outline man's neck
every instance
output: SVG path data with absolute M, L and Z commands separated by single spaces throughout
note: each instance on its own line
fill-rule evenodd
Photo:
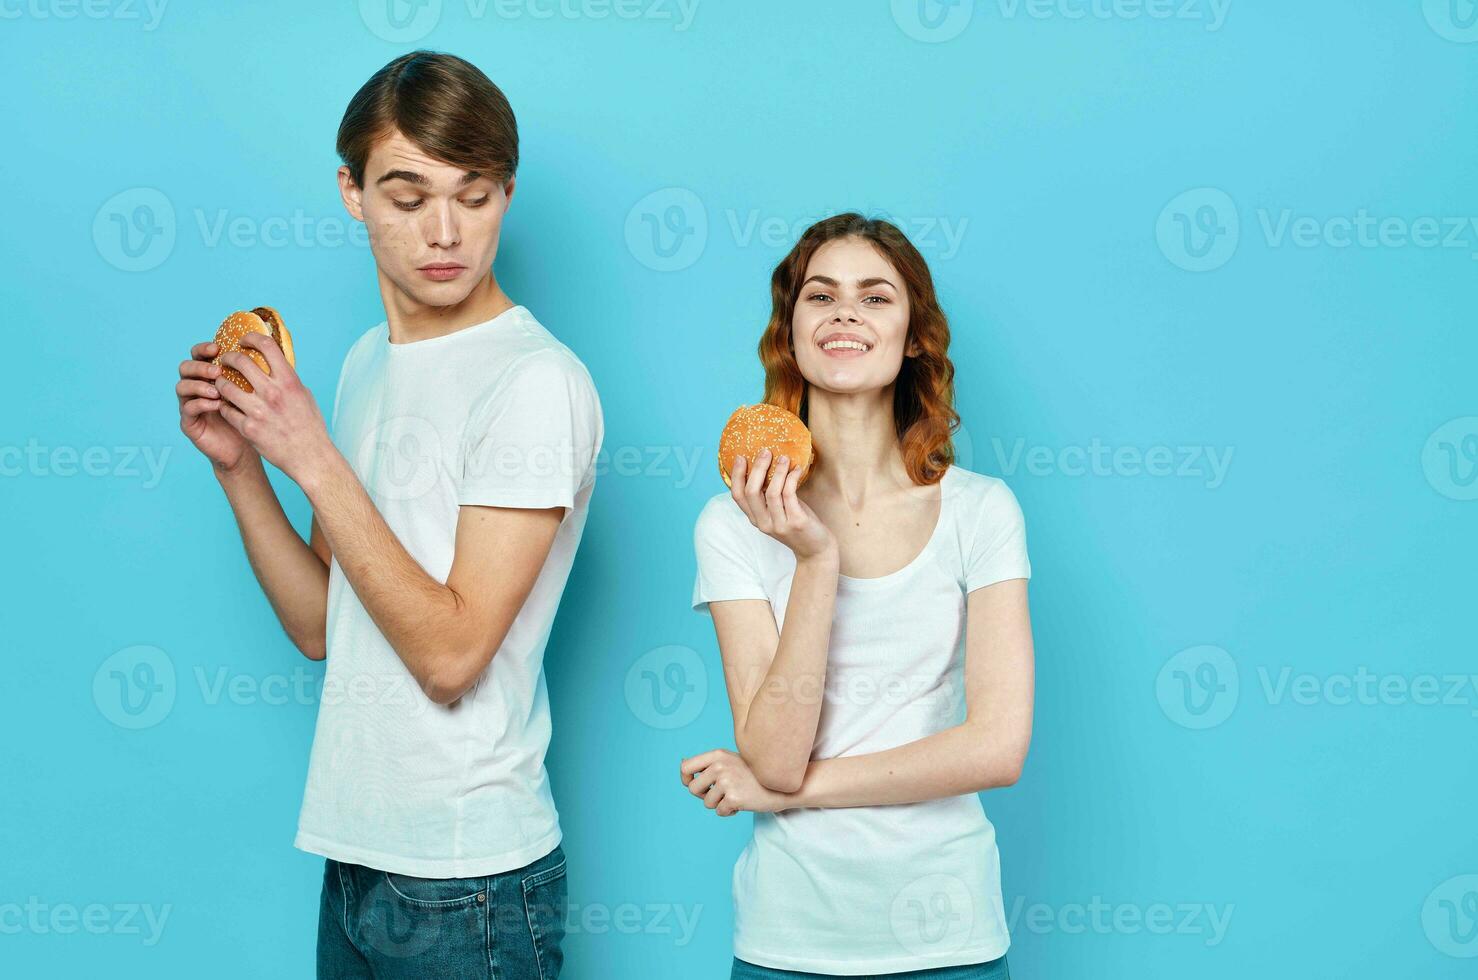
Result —
M 411 343 L 447 335 L 471 326 L 489 321 L 516 305 L 501 289 L 490 269 L 486 275 L 461 302 L 450 306 L 427 306 L 414 301 L 382 276 L 380 284 L 386 311 L 390 343 L 395 344 Z

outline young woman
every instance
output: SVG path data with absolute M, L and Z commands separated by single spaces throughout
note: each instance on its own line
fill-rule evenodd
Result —
M 1033 652 L 1027 601 L 1028 562 L 1023 517 L 1014 495 L 1001 480 L 955 467 L 950 435 L 957 425 L 947 327 L 924 259 L 896 226 L 848 213 L 813 224 L 772 275 L 773 312 L 759 348 L 766 375 L 764 400 L 798 413 L 812 432 L 817 459 L 804 487 L 784 457 L 765 486 L 769 457 L 735 461 L 732 490 L 708 501 L 694 529 L 698 568 L 692 605 L 712 615 L 724 665 L 738 751 L 715 750 L 684 760 L 680 772 L 690 791 L 720 815 L 755 812 L 754 835 L 734 868 L 735 978 L 887 975 L 958 980 L 1007 977 L 1007 936 L 994 831 L 976 793 L 1016 782 L 1028 750 L 1033 704 Z

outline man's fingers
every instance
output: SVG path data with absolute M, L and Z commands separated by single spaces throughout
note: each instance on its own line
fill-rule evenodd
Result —
M 250 347 L 260 351 L 267 361 L 272 376 L 280 380 L 286 379 L 292 372 L 292 367 L 287 362 L 286 358 L 277 342 L 271 336 L 255 333 L 246 333 L 241 339 L 241 346 Z
M 724 797 L 724 791 L 715 783 L 705 796 L 704 799 L 705 806 L 710 809 L 716 808 Z
M 240 433 L 247 419 L 247 415 L 237 407 L 223 400 L 218 410 L 222 418 Z
M 223 403 L 218 399 L 197 398 L 184 402 L 181 408 L 182 418 L 191 419 L 215 411 L 219 411 Z
M 223 357 L 222 363 L 234 369 L 244 376 L 254 389 L 261 388 L 270 383 L 267 374 L 256 363 L 252 358 L 242 352 L 230 352 Z
M 211 361 L 219 352 L 219 346 L 213 341 L 196 344 L 191 349 L 191 357 L 196 360 Z
M 181 362 L 179 372 L 180 378 L 193 378 L 207 380 L 212 380 L 220 375 L 220 370 L 219 366 L 212 364 L 209 359 L 202 360 L 197 359 Z
M 200 380 L 191 380 L 183 379 L 177 383 L 176 390 L 177 395 L 182 398 L 196 397 L 210 399 L 219 399 L 220 395 L 213 383 Z

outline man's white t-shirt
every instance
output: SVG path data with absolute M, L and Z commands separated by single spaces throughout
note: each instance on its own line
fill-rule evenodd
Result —
M 395 873 L 434 878 L 485 876 L 519 868 L 551 851 L 562 839 L 544 762 L 551 730 L 543 663 L 546 642 L 585 525 L 604 425 L 596 389 L 584 364 L 519 305 L 483 323 L 429 340 L 392 345 L 384 322 L 356 341 L 343 364 L 333 412 L 333 438 L 396 537 L 429 576 L 444 584 L 452 566 L 460 506 L 567 507 L 543 571 L 491 662 L 471 691 L 447 707 L 427 698 L 364 608 L 336 559 L 330 567 L 327 619 L 327 664 L 295 846 L 308 852 Z
M 754 815 L 754 835 L 737 861 L 733 881 L 736 957 L 772 969 L 845 975 L 901 972 L 986 962 L 1004 955 L 1010 943 L 1002 904 L 996 834 L 976 794 L 907 804 L 845 808 L 804 808 Z M 968 592 L 1003 580 L 1030 577 L 1023 515 L 1014 494 L 1002 480 L 951 465 L 941 480 L 941 512 L 925 548 L 905 567 L 884 577 L 839 577 L 814 759 L 870 754 L 913 742 L 960 723 L 965 717 L 964 665 Z M 708 500 L 694 528 L 698 564 L 692 606 L 707 613 L 710 600 L 767 599 L 782 627 L 796 562 L 789 548 L 755 528 L 726 491 Z

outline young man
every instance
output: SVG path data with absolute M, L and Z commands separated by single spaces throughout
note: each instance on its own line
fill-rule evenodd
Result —
M 414 51 L 387 64 L 352 98 L 338 133 L 339 185 L 347 211 L 367 224 L 387 319 L 352 345 L 339 376 L 331 438 L 314 399 L 270 338 L 252 334 L 244 343 L 266 356 L 270 377 L 241 352 L 224 356 L 255 388 L 250 394 L 222 378 L 213 343 L 197 345 L 179 371 L 181 429 L 210 460 L 237 519 L 249 562 L 285 629 L 305 657 L 328 660 L 296 846 L 326 858 L 318 937 L 320 977 L 557 976 L 562 963 L 566 880 L 561 834 L 544 764 L 551 726 L 541 657 L 585 522 L 604 428 L 597 393 L 583 363 L 501 290 L 491 270 L 518 163 L 516 121 L 504 94 L 475 66 L 450 55 Z M 308 544 L 291 527 L 265 475 L 262 458 L 277 466 L 304 489 L 315 514 Z

